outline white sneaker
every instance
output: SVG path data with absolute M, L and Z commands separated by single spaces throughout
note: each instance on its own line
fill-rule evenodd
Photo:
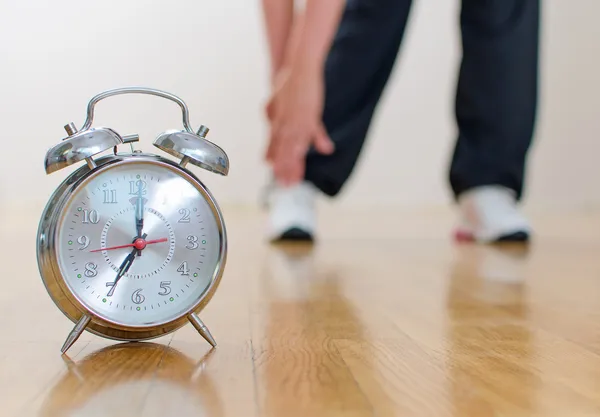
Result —
M 523 242 L 528 241 L 531 233 L 531 228 L 528 222 L 518 210 L 514 191 L 500 186 L 482 186 L 470 190 L 459 196 L 458 202 L 461 219 L 461 223 L 456 233 L 457 241 L 471 241 L 484 243 L 505 242 Z
M 268 238 L 272 241 L 313 241 L 316 227 L 316 211 L 315 207 L 316 189 L 311 183 L 305 181 L 291 187 L 284 187 L 273 185 L 268 192 L 267 201 L 268 211 Z

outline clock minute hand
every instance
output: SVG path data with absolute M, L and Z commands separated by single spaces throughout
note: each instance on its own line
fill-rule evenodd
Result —
M 110 290 L 107 294 L 107 296 L 113 296 L 114 292 L 119 281 L 130 268 L 139 249 L 135 248 L 124 260 L 120 266 L 119 271 L 114 281 Z M 148 235 L 144 234 L 141 239 L 144 239 Z M 109 285 L 111 284 L 106 284 Z
M 141 179 L 138 188 L 138 193 L 136 201 L 136 229 L 137 237 L 142 237 L 143 225 L 144 225 L 143 210 L 142 183 Z M 141 256 L 141 250 L 138 250 L 137 256 Z

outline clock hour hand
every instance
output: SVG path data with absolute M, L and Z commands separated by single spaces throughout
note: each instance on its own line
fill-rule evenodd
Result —
M 137 249 L 134 249 L 125 259 L 121 265 L 118 273 L 112 285 L 110 290 L 107 294 L 108 297 L 112 296 L 116 288 L 118 282 L 127 271 L 133 262 L 137 252 Z M 107 286 L 111 284 L 107 283 Z
M 112 285 L 110 290 L 107 294 L 107 296 L 112 296 L 116 288 L 118 282 L 124 275 L 128 271 L 132 264 L 139 249 L 135 248 L 124 260 L 120 266 L 119 271 Z M 148 234 L 144 234 L 141 239 L 144 239 Z M 111 284 L 106 284 L 109 285 Z

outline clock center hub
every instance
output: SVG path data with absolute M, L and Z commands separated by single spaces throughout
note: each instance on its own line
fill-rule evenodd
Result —
M 146 236 L 132 239 L 132 236 L 136 236 L 135 223 L 136 208 L 133 206 L 122 209 L 106 221 L 101 234 L 101 246 L 108 249 L 102 252 L 104 259 L 114 272 L 118 273 L 121 265 L 131 250 L 139 251 L 130 267 L 124 275 L 131 278 L 146 278 L 159 273 L 170 263 L 174 256 L 175 242 L 175 236 L 172 226 L 163 214 L 151 207 L 144 207 L 143 212 L 144 219 L 143 232 Z
M 137 238 L 134 243 L 134 247 L 138 250 L 143 250 L 146 246 L 147 244 L 145 239 L 141 238 Z

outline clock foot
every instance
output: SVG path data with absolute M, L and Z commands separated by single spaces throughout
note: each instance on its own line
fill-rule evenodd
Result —
M 73 329 L 68 336 L 61 349 L 61 353 L 65 354 L 64 353 L 72 346 L 82 333 L 91 320 L 91 317 L 87 315 L 83 315 L 77 323 Z
M 216 342 L 209 330 L 206 326 L 201 320 L 196 313 L 191 313 L 188 317 L 192 324 L 201 335 L 212 347 L 216 347 Z

